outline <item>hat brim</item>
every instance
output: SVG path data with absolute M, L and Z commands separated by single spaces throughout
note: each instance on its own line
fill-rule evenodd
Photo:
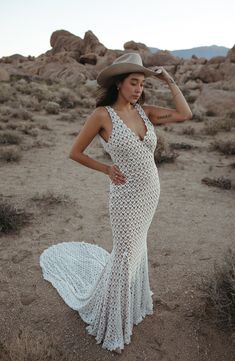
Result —
M 156 76 L 156 72 L 153 71 L 140 65 L 135 64 L 131 63 L 120 63 L 118 64 L 113 64 L 107 67 L 100 72 L 97 77 L 97 82 L 100 86 L 104 86 L 109 84 L 111 80 L 111 78 L 117 75 L 128 73 L 133 73 L 137 72 L 138 73 L 142 73 L 147 77 L 152 76 Z

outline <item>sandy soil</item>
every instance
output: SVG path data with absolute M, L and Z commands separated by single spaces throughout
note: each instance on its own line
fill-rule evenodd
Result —
M 85 325 L 77 313 L 68 307 L 50 284 L 42 278 L 39 262 L 39 257 L 42 251 L 49 246 L 64 241 L 83 241 L 98 244 L 111 252 L 112 244 L 108 210 L 108 200 L 109 180 L 105 175 L 80 165 L 69 159 L 68 154 L 74 137 L 73 132 L 79 131 L 82 121 L 71 123 L 56 120 L 57 116 L 47 116 L 47 122 L 52 131 L 44 130 L 40 133 L 41 140 L 52 146 L 33 147 L 23 151 L 23 156 L 19 163 L 0 163 L 1 193 L 10 201 L 24 208 L 31 213 L 31 222 L 18 233 L 0 236 L 0 301 L 1 305 L 0 352 L 2 360 L 9 360 L 9 348 L 14 356 L 13 360 L 26 360 L 22 344 L 34 344 L 41 336 L 46 340 L 54 340 L 56 347 L 70 360 L 74 356 L 77 361 L 105 360 L 118 359 L 128 361 L 156 360 L 161 361 L 233 361 L 235 346 L 230 335 L 216 329 L 202 314 L 204 304 L 198 287 L 201 277 L 208 276 L 213 272 L 213 262 L 220 261 L 227 247 L 232 245 L 234 230 L 234 189 L 226 190 L 207 186 L 200 181 L 204 176 L 215 177 L 224 176 L 234 180 L 234 171 L 229 165 L 235 160 L 208 149 L 212 136 L 199 135 L 189 136 L 180 134 L 180 130 L 187 125 L 192 125 L 199 134 L 202 124 L 191 121 L 171 125 L 172 131 L 164 131 L 163 127 L 156 128 L 156 132 L 161 131 L 170 142 L 184 142 L 197 146 L 191 150 L 180 150 L 175 163 L 159 165 L 161 192 L 159 204 L 148 234 L 148 246 L 150 281 L 154 296 L 154 315 L 146 317 L 144 321 L 134 327 L 131 344 L 126 346 L 122 355 L 117 355 L 103 349 L 96 342 L 94 338 L 86 333 Z M 37 195 L 49 191 L 64 197 L 64 202 L 52 205 L 31 199 Z M 110 162 L 104 154 L 99 140 L 95 139 L 88 150 L 88 154 L 103 162 Z M 218 137 L 225 139 L 228 133 L 220 133 Z

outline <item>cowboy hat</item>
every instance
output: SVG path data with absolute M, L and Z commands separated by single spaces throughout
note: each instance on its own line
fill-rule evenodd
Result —
M 146 77 L 151 76 L 157 76 L 155 75 L 160 74 L 161 70 L 159 68 L 159 72 L 154 71 L 147 68 L 143 66 L 142 60 L 139 54 L 137 53 L 126 53 L 119 57 L 110 65 L 105 68 L 98 74 L 97 78 L 97 82 L 100 86 L 104 86 L 109 84 L 110 78 L 114 77 L 114 76 L 126 73 L 136 73 L 134 72 L 143 73 Z

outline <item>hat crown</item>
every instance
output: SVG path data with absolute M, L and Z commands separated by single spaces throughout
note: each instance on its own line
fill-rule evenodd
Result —
M 112 64 L 108 66 L 99 73 L 97 77 L 97 81 L 99 85 L 107 87 L 115 76 L 123 74 L 134 73 L 142 73 L 146 76 L 155 76 L 155 72 L 143 66 L 142 59 L 139 53 L 126 53 L 117 58 Z
M 113 63 L 114 64 L 126 63 L 131 64 L 142 66 L 143 66 L 142 60 L 139 54 L 137 53 L 126 53 L 116 59 Z

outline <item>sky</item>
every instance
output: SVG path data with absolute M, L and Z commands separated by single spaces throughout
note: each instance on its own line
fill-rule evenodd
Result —
M 235 0 L 140 0 L 46 0 L 0 0 L 0 57 L 15 54 L 38 56 L 50 49 L 50 36 L 54 31 L 63 29 L 83 38 L 86 31 L 91 30 L 108 49 L 123 49 L 124 43 L 131 40 L 164 50 L 170 50 L 189 49 L 194 47 L 216 45 L 231 48 L 235 43 L 235 28 L 234 24 Z

